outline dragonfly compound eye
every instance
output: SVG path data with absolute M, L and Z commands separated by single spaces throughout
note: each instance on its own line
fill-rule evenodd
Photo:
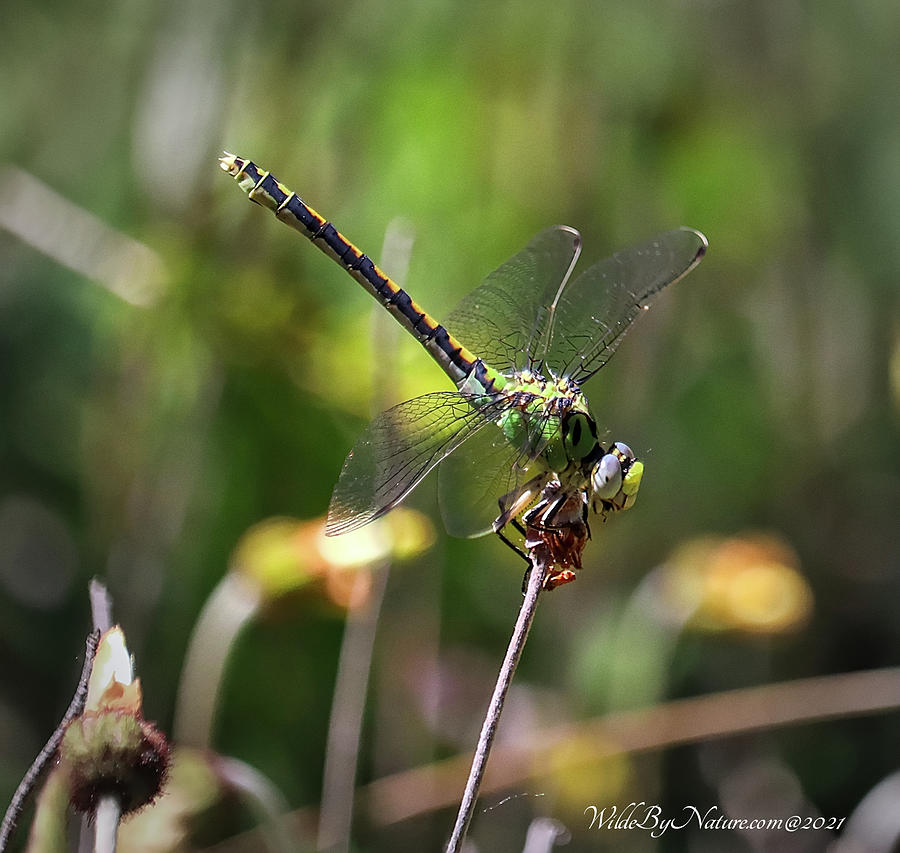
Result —
M 566 454 L 568 459 L 574 461 L 579 461 L 584 459 L 592 453 L 597 445 L 596 429 L 591 419 L 583 413 L 576 412 L 568 415 L 563 422 L 564 438 Z
M 621 461 L 626 464 L 633 462 L 636 457 L 630 446 L 622 442 L 614 442 L 614 451 Z
M 592 486 L 596 497 L 609 500 L 613 498 L 618 494 L 623 482 L 622 466 L 618 456 L 612 452 L 603 456 L 593 470 L 591 477 Z

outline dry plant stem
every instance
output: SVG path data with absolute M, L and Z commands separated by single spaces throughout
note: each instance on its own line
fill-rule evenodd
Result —
M 102 633 L 112 628 L 112 608 L 110 596 L 105 585 L 96 578 L 92 578 L 89 587 L 89 594 L 94 630 Z
M 836 719 L 860 717 L 894 711 L 900 707 L 900 666 L 881 669 L 802 679 L 672 701 L 636 711 L 617 712 L 576 724 L 568 724 L 542 731 L 539 742 L 524 742 L 513 747 L 498 747 L 493 773 L 486 790 L 503 791 L 533 778 L 536 767 L 546 766 L 553 752 L 573 740 L 598 744 L 597 758 L 627 754 L 639 754 L 738 735 Z M 469 759 L 460 755 L 375 780 L 359 790 L 360 805 L 372 819 L 372 825 L 381 828 L 452 806 Z M 255 829 L 206 849 L 209 853 L 239 853 L 258 843 Z M 307 827 L 314 818 L 309 808 L 295 810 L 291 816 L 296 826 Z
M 638 754 L 737 735 L 835 719 L 882 713 L 900 708 L 900 666 L 882 669 L 803 679 L 676 700 L 633 711 L 614 712 L 595 719 L 541 730 L 539 739 L 498 747 L 488 790 L 503 791 L 533 778 L 536 767 L 545 767 L 566 744 L 588 743 L 597 745 L 593 760 L 624 754 Z M 468 761 L 463 754 L 420 768 L 404 771 L 368 784 L 359 791 L 367 813 L 376 817 L 378 827 L 402 821 L 452 805 Z
M 94 853 L 116 853 L 118 827 L 121 817 L 121 805 L 117 797 L 109 795 L 101 798 L 97 805 L 93 824 L 94 828 Z
M 233 758 L 227 758 L 220 755 L 216 760 L 217 774 L 226 788 L 236 793 L 255 819 L 262 837 L 261 843 L 254 845 L 252 849 L 257 850 L 265 849 L 273 853 L 292 853 L 299 848 L 298 838 L 306 835 L 291 831 L 284 817 L 289 811 L 287 802 L 275 786 L 262 774 L 253 767 Z
M 211 749 L 213 728 L 226 666 L 240 633 L 259 611 L 262 599 L 259 590 L 239 572 L 229 572 L 221 580 L 206 600 L 194 625 L 185 656 L 177 694 L 173 726 L 173 739 L 177 743 L 203 749 Z
M 548 566 L 532 552 L 532 565 L 527 589 L 524 596 L 517 620 L 482 728 L 455 825 L 445 853 L 458 853 L 461 849 L 472 818 L 479 790 L 495 735 L 503 705 L 523 650 L 535 612 L 538 599 Z
M 114 853 L 119 822 L 121 818 L 121 805 L 113 796 L 105 796 L 99 801 L 92 820 L 88 815 L 84 815 L 81 820 L 79 850 L 92 850 L 96 853 Z M 107 587 L 94 576 L 89 583 L 89 596 L 94 630 L 99 636 L 113 628 L 112 603 Z
M 371 596 L 362 609 L 351 611 L 347 618 L 333 697 L 333 708 L 329 724 L 317 845 L 317 850 L 338 853 L 349 849 L 351 824 L 354 802 L 357 761 L 375 637 L 389 574 L 389 564 L 374 568 Z M 364 581 L 361 573 L 357 582 Z
M 388 560 L 371 569 L 372 587 L 368 600 L 362 609 L 352 609 L 347 616 L 333 695 L 326 750 L 318 831 L 317 850 L 339 853 L 349 850 L 360 742 L 375 640 L 391 566 Z M 388 224 L 380 256 L 385 269 L 391 269 L 398 284 L 404 285 L 409 265 L 414 235 L 411 226 L 402 220 L 394 219 Z M 390 359 L 374 359 L 372 375 L 374 394 L 372 409 L 373 417 L 391 405 L 390 391 L 396 384 L 393 366 Z M 377 305 L 373 305 L 371 337 L 373 352 L 392 352 L 396 346 L 398 328 L 388 314 Z M 355 581 L 359 586 L 365 580 L 361 572 Z
M 55 757 L 58 749 L 69 723 L 83 713 L 88 691 L 88 683 L 99 637 L 99 632 L 92 632 L 86 639 L 84 664 L 74 696 L 60 724 L 36 758 L 16 790 L 4 817 L 0 831 L 0 853 L 6 850 L 18 819 L 26 801 L 50 763 Z

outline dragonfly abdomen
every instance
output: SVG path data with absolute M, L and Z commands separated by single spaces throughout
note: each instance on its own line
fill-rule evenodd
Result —
M 263 171 L 252 161 L 227 154 L 220 159 L 220 166 L 235 178 L 253 201 L 273 211 L 278 219 L 301 233 L 322 251 L 338 263 L 394 316 L 397 321 L 419 341 L 456 384 L 463 382 L 476 368 L 476 358 L 439 323 L 420 307 L 410 296 L 328 221 L 305 203 L 297 194 L 279 182 L 271 173 Z

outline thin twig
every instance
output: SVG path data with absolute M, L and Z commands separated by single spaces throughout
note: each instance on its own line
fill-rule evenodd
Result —
M 50 763 L 55 757 L 66 730 L 71 721 L 82 714 L 88 694 L 88 685 L 93 661 L 99 639 L 99 633 L 95 631 L 87 636 L 85 644 L 85 658 L 78 684 L 70 704 L 61 722 L 34 761 L 17 788 L 4 817 L 0 831 L 0 853 L 6 850 L 26 801 Z
M 111 599 L 105 585 L 95 577 L 91 579 L 89 586 L 89 595 L 94 629 L 102 633 L 108 631 L 112 626 L 112 608 Z
M 478 794 L 505 700 L 526 641 L 535 612 L 547 568 L 532 552 L 532 567 L 527 588 L 510 642 L 498 678 L 481 731 L 466 786 L 453 831 L 446 849 L 447 853 L 458 853 L 461 849 L 473 815 Z

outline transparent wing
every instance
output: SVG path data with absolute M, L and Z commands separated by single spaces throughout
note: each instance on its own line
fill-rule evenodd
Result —
M 493 522 L 500 512 L 498 500 L 526 479 L 533 463 L 507 441 L 499 427 L 492 424 L 479 432 L 458 451 L 442 461 L 438 474 L 438 493 L 442 519 L 449 535 L 464 538 L 477 537 L 491 532 Z
M 382 413 L 370 423 L 346 459 L 330 503 L 326 533 L 334 536 L 358 528 L 385 514 L 406 497 L 434 466 L 511 405 L 506 397 L 476 409 L 459 392 L 436 392 L 409 400 Z
M 558 374 L 568 376 L 580 384 L 602 367 L 612 356 L 632 322 L 663 288 L 684 276 L 701 261 L 707 246 L 706 238 L 697 230 L 683 228 L 663 233 L 644 245 L 625 250 L 595 264 L 571 282 L 561 291 L 552 311 L 552 323 L 547 339 L 546 361 Z
M 555 226 L 539 233 L 519 252 L 495 270 L 449 314 L 444 326 L 475 355 L 497 370 L 526 367 L 528 358 L 544 335 L 548 319 L 547 306 L 551 305 L 568 278 L 580 252 L 581 240 L 577 231 L 566 226 Z
M 500 512 L 499 499 L 520 486 L 546 467 L 541 461 L 541 455 L 553 434 L 545 429 L 545 418 L 534 418 L 528 427 L 529 437 L 523 448 L 510 443 L 497 424 L 493 423 L 481 430 L 459 450 L 443 460 L 439 469 L 439 502 L 445 527 L 451 535 L 464 538 L 476 537 L 491 532 L 493 523 Z

